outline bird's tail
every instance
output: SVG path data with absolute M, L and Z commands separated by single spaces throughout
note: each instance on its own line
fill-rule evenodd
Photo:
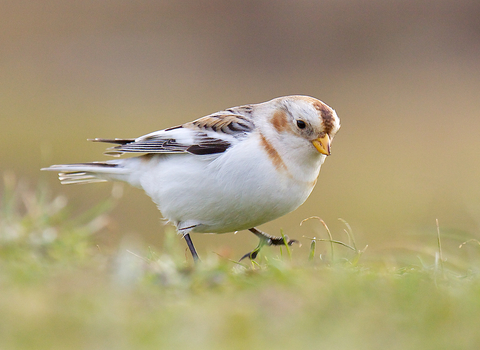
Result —
M 111 180 L 122 180 L 124 176 L 130 172 L 128 168 L 122 166 L 122 160 L 111 160 L 113 161 L 100 162 L 84 163 L 57 165 L 53 165 L 49 167 L 40 169 L 46 171 L 55 171 L 59 173 L 59 179 L 62 184 L 82 184 L 99 182 L 103 182 Z

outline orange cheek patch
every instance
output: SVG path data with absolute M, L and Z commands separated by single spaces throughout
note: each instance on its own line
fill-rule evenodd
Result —
M 288 128 L 288 121 L 285 112 L 281 111 L 276 111 L 271 120 L 271 122 L 274 127 L 279 133 L 287 130 Z

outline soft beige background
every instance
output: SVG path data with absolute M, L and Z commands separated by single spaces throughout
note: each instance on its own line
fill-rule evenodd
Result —
M 480 1 L 293 1 L 282 0 L 260 1 L 106 1 L 47 0 L 43 1 L 0 1 L 0 171 L 13 171 L 34 186 L 41 180 L 48 183 L 54 193 L 65 193 L 74 209 L 81 210 L 108 196 L 112 187 L 108 184 L 61 187 L 54 174 L 39 173 L 38 168 L 55 163 L 102 160 L 103 145 L 88 143 L 85 139 L 96 137 L 133 137 L 184 122 L 227 107 L 264 101 L 281 95 L 304 94 L 315 96 L 335 108 L 342 121 L 342 128 L 333 145 L 333 153 L 323 167 L 317 187 L 308 202 L 295 212 L 264 226 L 269 233 L 278 234 L 280 227 L 295 238 L 322 233 L 316 221 L 299 228 L 298 223 L 305 217 L 317 215 L 326 220 L 337 238 L 343 229 L 337 218 L 342 217 L 352 225 L 360 245 L 368 244 L 374 249 L 398 240 L 408 241 L 412 232 L 434 235 L 436 217 L 444 229 L 464 230 L 478 237 L 480 214 Z M 110 233 L 119 238 L 133 233 L 142 235 L 149 244 L 162 245 L 160 215 L 149 199 L 138 190 L 126 188 L 124 198 L 113 214 L 117 224 Z M 256 243 L 254 236 L 243 232 L 235 235 L 193 237 L 202 252 L 232 247 L 236 256 Z

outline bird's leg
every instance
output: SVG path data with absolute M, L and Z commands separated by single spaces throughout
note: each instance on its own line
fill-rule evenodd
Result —
M 273 236 L 259 230 L 254 227 L 255 228 L 250 228 L 249 231 L 253 233 L 258 237 L 261 239 L 263 239 L 267 240 L 267 245 L 284 245 L 286 240 L 288 246 L 290 246 L 294 243 L 298 243 L 298 241 L 296 240 L 290 240 L 287 236 L 281 237 Z
M 285 245 L 285 241 L 288 246 L 290 246 L 294 243 L 298 243 L 298 241 L 293 239 L 291 240 L 286 236 L 282 237 L 272 236 L 253 227 L 248 230 L 253 233 L 258 237 L 259 237 L 260 241 L 257 247 L 252 251 L 244 255 L 240 260 L 240 261 L 248 257 L 252 260 L 256 258 L 261 248 L 265 245 Z
M 187 233 L 183 235 L 183 236 L 192 255 L 194 262 L 196 263 L 200 260 L 195 248 L 191 239 L 189 233 Z

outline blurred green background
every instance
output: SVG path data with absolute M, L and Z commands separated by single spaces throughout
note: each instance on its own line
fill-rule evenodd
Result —
M 54 164 L 102 160 L 104 145 L 85 142 L 87 138 L 133 137 L 189 121 L 227 107 L 265 101 L 282 95 L 303 94 L 315 96 L 335 108 L 342 121 L 342 127 L 333 144 L 333 152 L 322 169 L 317 186 L 309 200 L 297 211 L 261 227 L 273 235 L 282 227 L 290 237 L 320 235 L 321 229 L 318 222 L 311 221 L 299 228 L 299 221 L 315 214 L 326 221 L 335 235 L 344 230 L 338 216 L 350 223 L 360 245 L 369 244 L 371 250 L 408 241 L 412 233 L 435 232 L 435 218 L 439 219 L 442 227 L 465 231 L 478 237 L 480 220 L 480 1 L 306 1 L 273 0 L 269 1 L 126 1 L 0 1 L 0 172 L 13 172 L 33 187 L 42 182 L 47 183 L 54 193 L 64 193 L 76 210 L 83 210 L 110 195 L 112 184 L 61 187 L 53 173 L 40 173 L 39 168 Z M 141 191 L 125 187 L 125 194 L 113 214 L 113 223 L 104 238 L 113 244 L 124 236 L 139 235 L 149 244 L 161 245 L 163 228 L 157 208 Z M 255 237 L 247 232 L 220 236 L 197 235 L 194 239 L 201 253 L 233 247 L 235 256 L 243 253 L 257 243 Z

